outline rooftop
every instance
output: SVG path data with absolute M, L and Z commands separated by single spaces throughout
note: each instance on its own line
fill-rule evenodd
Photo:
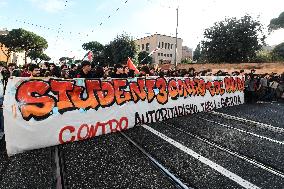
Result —
M 0 35 L 6 35 L 10 32 L 8 30 L 0 30 Z
M 137 40 L 145 39 L 145 38 L 157 36 L 163 36 L 168 37 L 175 38 L 175 36 L 171 36 L 159 34 L 155 33 L 157 34 L 154 34 L 140 38 L 136 39 Z M 179 38 L 177 39 L 183 39 L 181 38 L 177 37 Z

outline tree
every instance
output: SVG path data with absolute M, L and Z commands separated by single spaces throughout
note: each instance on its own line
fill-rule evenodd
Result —
M 246 15 L 240 19 L 232 18 L 228 18 L 223 21 L 217 23 L 212 27 L 205 30 L 204 35 L 205 39 L 202 43 L 202 53 L 206 61 L 215 63 L 226 62 L 231 62 L 229 63 L 238 62 L 247 62 L 251 60 L 256 56 L 256 52 L 261 49 L 262 45 L 264 45 L 265 36 L 262 31 L 263 31 L 263 27 L 259 21 L 255 20 L 249 15 Z
M 181 64 L 191 64 L 192 62 L 192 61 L 189 57 L 189 60 L 187 57 L 186 59 L 182 59 L 181 62 Z
M 141 64 L 151 64 L 152 62 L 152 58 L 153 57 L 149 56 L 149 53 L 145 51 L 142 51 L 138 53 L 138 62 Z
M 201 48 L 200 43 L 199 43 L 196 48 L 194 52 L 193 59 L 193 60 L 198 61 L 199 61 L 199 60 L 201 57 Z
M 19 28 L 21 29 L 14 29 L 9 32 L 5 37 L 1 37 L 3 41 L 0 43 L 4 42 L 5 47 L 8 48 L 8 52 L 16 52 L 25 51 L 25 65 L 27 62 L 27 56 L 30 51 L 41 51 L 45 50 L 48 46 L 48 44 L 46 40 L 43 37 L 39 36 L 32 32 L 24 30 L 25 29 Z
M 60 63 L 61 62 L 66 62 L 64 61 L 68 60 L 68 57 L 63 57 L 59 58 Z
M 275 18 L 271 19 L 269 26 L 268 26 L 270 31 L 276 30 L 282 28 L 284 28 L 284 12 L 283 12 L 277 17 L 279 18 Z
M 30 60 L 33 60 L 37 63 L 41 63 L 43 61 L 50 61 L 51 59 L 50 57 L 41 51 L 31 51 L 26 55 L 32 59 Z M 41 62 L 38 62 L 39 61 Z
M 81 64 L 82 60 L 76 60 L 75 59 L 74 64 Z
M 279 57 L 279 59 L 280 59 L 284 60 L 284 42 L 280 44 L 279 44 L 276 46 L 275 47 L 272 52 L 274 56 Z
M 99 55 L 103 52 L 104 48 L 104 46 L 100 43 L 96 41 L 90 41 L 92 42 L 84 43 L 82 46 L 83 49 L 87 51 L 92 51 L 94 56 L 98 56 Z
M 133 58 L 134 58 L 136 53 L 137 53 L 136 46 L 134 41 L 131 37 L 126 34 L 122 34 L 122 35 L 117 36 L 114 40 L 110 42 L 108 52 L 111 52 L 112 58 L 113 60 L 111 61 L 115 64 L 120 63 L 126 63 L 128 57 Z
M 82 46 L 83 49 L 87 51 L 92 51 L 93 55 L 93 63 L 98 64 L 100 64 L 105 61 L 103 60 L 105 59 L 103 55 L 104 50 L 104 46 L 100 43 L 96 41 L 90 41 L 92 42 L 84 43 Z
M 102 55 L 104 58 L 104 60 L 102 62 L 103 65 L 113 66 L 115 63 L 114 64 L 113 51 L 112 46 L 109 44 L 108 44 L 104 46 L 104 50 L 102 54 Z

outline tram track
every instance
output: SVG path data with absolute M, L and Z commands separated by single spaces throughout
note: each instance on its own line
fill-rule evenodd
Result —
M 172 174 L 164 167 L 153 157 L 142 148 L 138 145 L 125 134 L 122 132 L 110 135 L 103 135 L 99 137 L 104 138 L 112 138 L 111 136 L 116 135 L 116 138 L 121 138 L 120 141 L 125 141 L 131 150 L 136 152 L 133 153 L 139 153 L 139 161 L 146 161 L 150 163 L 144 163 L 144 167 L 149 167 L 149 169 L 155 170 L 154 172 L 157 178 L 161 180 L 160 182 L 169 182 L 172 187 L 169 188 L 187 189 L 191 189 L 195 188 L 191 186 L 189 187 L 187 186 Z M 70 164 L 70 158 L 68 161 L 68 154 L 65 153 L 67 148 L 69 149 L 68 144 L 63 147 L 55 147 L 54 154 L 56 165 L 56 170 L 55 168 L 56 176 L 56 189 L 64 189 L 75 188 L 74 181 L 70 180 L 70 177 L 75 174 L 70 172 L 70 165 L 71 164 L 67 165 L 69 161 Z M 125 167 L 124 171 L 120 173 L 122 177 L 126 177 L 122 175 L 133 174 L 138 174 L 132 172 L 123 165 L 120 165 L 120 167 Z M 107 153 L 107 156 L 111 156 L 115 154 L 123 153 L 126 150 L 123 148 L 119 148 L 114 152 Z M 108 185 L 104 185 L 104 188 L 114 188 L 115 180 L 113 180 Z M 90 183 L 90 187 L 91 186 L 103 187 L 99 181 L 94 183 Z M 100 164 L 100 158 L 98 159 L 92 159 L 94 160 L 89 159 L 87 161 L 98 162 L 94 164 Z M 92 170 L 89 172 L 96 172 L 96 167 L 93 163 Z M 102 163 L 104 166 L 108 166 L 112 167 L 113 165 L 112 163 L 108 164 Z M 89 142 L 93 144 L 97 144 L 92 140 L 98 140 L 96 139 L 90 139 Z M 147 172 L 142 172 L 138 175 L 143 175 L 147 174 Z M 88 143 L 88 141 L 83 141 L 80 143 Z M 115 179 L 115 175 L 108 175 L 114 178 Z M 146 183 L 140 183 L 147 188 L 147 185 L 143 185 Z M 128 156 L 126 157 L 130 159 L 134 157 Z M 130 163 L 129 166 L 133 166 L 133 163 Z M 108 147 L 106 146 L 102 148 L 108 149 Z M 159 175 L 164 175 L 162 176 L 157 176 L 156 172 Z M 83 182 L 79 180 L 75 182 Z M 145 171 L 142 168 L 141 171 Z M 147 180 L 147 177 L 143 178 Z
M 206 121 L 210 123 L 216 124 L 225 128 L 235 130 L 241 133 L 245 133 L 246 134 L 260 139 L 267 140 L 267 141 L 275 143 L 280 145 L 284 145 L 284 141 L 281 141 L 277 140 L 264 136 L 251 132 L 238 128 L 225 124 L 212 120 L 211 120 L 198 116 L 196 117 L 202 120 Z
M 228 153 L 233 156 L 238 158 L 251 164 L 262 169 L 271 173 L 282 178 L 284 178 L 284 173 L 281 171 L 275 168 L 261 162 L 255 159 L 239 153 L 214 142 L 210 141 L 209 140 L 205 138 L 179 128 L 172 124 L 165 122 L 160 122 L 163 124 L 171 127 L 183 133 L 201 141 L 224 152 Z
M 249 125 L 251 125 L 255 127 L 259 127 L 259 128 L 272 131 L 276 133 L 283 134 L 284 132 L 284 128 L 276 127 L 269 124 L 258 122 L 256 121 L 243 118 L 220 112 L 214 111 L 212 111 L 207 113 L 214 115 L 227 119 L 237 121 L 244 123 L 249 123 Z
M 163 174 L 179 189 L 191 189 L 196 188 L 192 186 L 190 187 L 186 186 L 182 181 L 173 174 L 156 159 L 144 150 L 142 147 L 132 140 L 132 139 L 122 132 L 120 134 L 124 137 L 142 153 L 146 156 L 157 169 Z

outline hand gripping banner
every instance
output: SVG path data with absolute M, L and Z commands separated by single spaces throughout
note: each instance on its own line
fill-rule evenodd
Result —
M 162 121 L 175 117 L 182 116 L 229 106 L 238 105 L 244 103 L 244 79 L 239 77 L 212 77 L 190 78 L 178 78 L 149 77 L 145 78 L 101 80 L 99 79 L 81 79 L 67 80 L 47 78 L 45 79 L 15 78 L 9 79 L 6 89 L 4 100 L 4 121 L 6 145 L 8 155 L 20 153 L 26 150 L 36 149 L 71 142 L 88 139 L 100 135 L 125 130 L 141 124 L 149 124 L 153 122 Z

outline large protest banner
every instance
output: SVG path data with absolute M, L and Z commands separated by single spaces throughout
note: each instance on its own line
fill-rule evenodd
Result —
M 11 155 L 22 152 L 26 150 L 34 149 L 91 138 L 100 135 L 124 130 L 142 124 L 148 124 L 153 122 L 162 121 L 175 117 L 192 114 L 203 111 L 210 111 L 214 109 L 229 106 L 238 105 L 244 103 L 244 79 L 239 77 L 212 77 L 190 78 L 166 78 L 149 77 L 145 78 L 101 80 L 99 79 L 81 79 L 67 80 L 47 78 L 45 79 L 15 78 L 9 79 L 6 90 L 4 105 L 4 117 L 7 153 Z

